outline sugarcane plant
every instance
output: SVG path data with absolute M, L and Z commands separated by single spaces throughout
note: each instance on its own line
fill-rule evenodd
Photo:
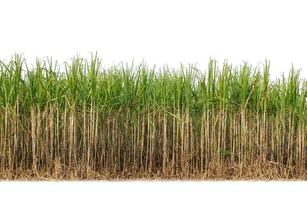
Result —
M 246 62 L 237 67 L 225 62 L 219 67 L 218 62 L 210 58 L 207 70 L 201 70 L 194 65 L 182 65 L 178 68 L 162 67 L 148 67 L 144 61 L 139 64 L 120 63 L 109 67 L 104 67 L 100 58 L 95 54 L 89 59 L 77 57 L 63 64 L 59 64 L 50 58 L 37 60 L 31 67 L 22 56 L 16 55 L 8 62 L 0 61 L 0 177 L 10 179 L 27 177 L 32 178 L 44 177 L 89 179 L 94 178 L 154 178 L 238 178 L 242 177 L 261 178 L 297 178 L 306 179 L 307 165 L 307 80 L 299 76 L 300 72 L 293 67 L 288 74 L 272 80 L 270 76 L 270 61 L 265 61 L 262 66 L 253 67 Z

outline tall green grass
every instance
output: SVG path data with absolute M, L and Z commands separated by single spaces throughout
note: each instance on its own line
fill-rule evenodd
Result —
M 293 174 L 302 174 L 306 173 L 307 114 L 306 110 L 307 86 L 306 80 L 299 77 L 300 72 L 292 68 L 288 76 L 284 75 L 273 81 L 269 75 L 270 62 L 265 62 L 262 67 L 252 67 L 246 63 L 236 68 L 225 62 L 219 68 L 216 61 L 210 60 L 204 73 L 192 65 L 184 66 L 176 70 L 165 68 L 158 70 L 147 66 L 143 63 L 131 66 L 123 64 L 106 68 L 102 68 L 101 59 L 94 55 L 90 60 L 76 57 L 60 66 L 51 59 L 38 60 L 30 70 L 21 56 L 17 55 L 8 62 L 0 62 L 0 174 L 3 178 L 7 172 L 13 175 L 27 174 L 36 175 L 46 173 L 51 176 L 60 173 L 66 178 L 70 173 L 80 178 L 87 178 L 91 176 L 90 172 L 118 175 L 149 174 L 178 177 L 205 173 L 212 163 L 223 166 L 229 163 L 251 165 L 267 162 L 293 169 Z M 66 70 L 61 73 L 60 68 Z

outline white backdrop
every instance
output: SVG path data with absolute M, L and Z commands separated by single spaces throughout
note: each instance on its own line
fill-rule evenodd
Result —
M 239 64 L 243 61 L 247 61 L 254 65 L 261 64 L 266 58 L 271 60 L 273 76 L 278 76 L 282 72 L 287 72 L 293 63 L 296 68 L 307 68 L 306 52 L 307 48 L 307 7 L 304 0 L 281 0 L 277 1 L 269 0 L 169 0 L 63 0 L 0 0 L 0 59 L 8 59 L 14 52 L 23 53 L 25 57 L 32 60 L 36 57 L 52 56 L 61 61 L 66 60 L 78 53 L 82 56 L 89 57 L 90 52 L 98 52 L 103 59 L 103 63 L 107 65 L 121 61 L 130 61 L 134 58 L 137 62 L 143 59 L 150 65 L 155 64 L 159 65 L 168 64 L 172 67 L 177 67 L 180 62 L 187 63 L 197 63 L 206 68 L 209 57 L 215 58 L 221 62 L 225 59 L 235 64 Z M 307 70 L 303 70 L 303 76 L 307 77 Z
M 282 72 L 288 72 L 292 62 L 296 68 L 304 68 L 302 76 L 307 78 L 307 15 L 305 1 L 293 0 L 207 0 L 111 0 L 107 1 L 96 0 L 0 0 L 0 59 L 9 59 L 13 53 L 23 53 L 26 58 L 32 60 L 38 57 L 51 56 L 61 61 L 67 60 L 78 53 L 82 56 L 89 57 L 90 53 L 97 51 L 103 59 L 103 63 L 107 65 L 121 61 L 141 60 L 145 59 L 149 65 L 156 64 L 160 66 L 165 63 L 175 68 L 180 62 L 187 63 L 197 63 L 205 67 L 210 57 L 215 58 L 222 62 L 225 58 L 236 65 L 246 60 L 254 65 L 261 63 L 266 58 L 271 60 L 273 76 L 277 76 Z M 306 183 L 254 183 L 244 182 L 239 184 L 190 183 L 181 184 L 177 182 L 159 183 L 144 183 L 140 182 L 127 184 L 117 183 L 10 183 L 1 182 L 0 187 L 0 199 L 28 198 L 35 199 L 45 198 L 50 199 L 68 198 L 79 199 L 93 198 L 158 199 L 165 197 L 169 199 L 190 199 L 198 197 L 206 197 L 216 199 L 225 199 L 231 197 L 238 199 L 260 199 L 264 198 L 277 199 L 297 199 L 306 195 Z
M 244 182 L 240 181 L 234 182 L 161 182 L 144 182 L 137 181 L 133 182 L 40 182 L 0 183 L 0 199 L 8 199 L 55 200 L 65 199 L 66 200 L 95 200 L 107 200 L 111 199 L 126 200 L 130 199 L 135 200 L 173 200 L 196 200 L 200 199 L 227 200 L 233 199 L 238 200 L 266 200 L 264 199 L 274 200 L 305 199 L 307 194 L 306 189 L 306 184 L 299 182 Z

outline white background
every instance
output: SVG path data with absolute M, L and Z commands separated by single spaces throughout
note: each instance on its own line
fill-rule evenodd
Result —
M 167 63 L 172 67 L 178 67 L 180 62 L 185 63 L 196 63 L 205 68 L 209 57 L 215 58 L 221 63 L 225 59 L 237 65 L 245 61 L 255 65 L 261 64 L 266 59 L 271 60 L 271 71 L 273 76 L 278 76 L 283 72 L 287 73 L 293 63 L 296 68 L 307 68 L 306 54 L 307 50 L 307 7 L 304 0 L 253 0 L 149 0 L 71 0 L 0 0 L 0 59 L 8 59 L 14 52 L 23 53 L 26 58 L 33 60 L 38 57 L 52 56 L 61 61 L 66 61 L 78 53 L 82 56 L 89 57 L 91 52 L 98 52 L 106 66 L 121 61 L 130 61 L 134 58 L 137 62 L 143 59 L 150 65 L 156 64 L 160 66 Z M 307 77 L 307 70 L 303 70 L 302 77 Z
M 122 61 L 130 62 L 133 58 L 137 61 L 144 59 L 150 65 L 156 64 L 160 66 L 167 63 L 172 67 L 176 67 L 181 63 L 196 63 L 205 68 L 210 56 L 222 62 L 226 59 L 236 65 L 246 61 L 254 65 L 261 64 L 266 58 L 270 60 L 272 65 L 271 71 L 273 76 L 279 76 L 281 72 L 288 72 L 292 62 L 296 68 L 303 69 L 302 77 L 307 77 L 307 53 L 307 7 L 304 0 L 257 0 L 253 1 L 245 0 L 174 0 L 112 0 L 106 1 L 96 0 L 0 0 L 0 59 L 9 59 L 13 53 L 22 53 L 28 59 L 33 60 L 37 57 L 51 56 L 61 61 L 66 61 L 78 53 L 82 56 L 89 57 L 91 52 L 97 51 L 102 58 L 104 64 L 108 65 Z M 307 187 L 306 183 L 264 183 L 260 182 L 252 183 L 247 182 L 243 183 L 198 183 L 162 182 L 146 183 L 139 182 L 129 183 L 33 183 L 0 183 L 0 199 L 7 199 L 28 197 L 32 199 L 74 199 L 111 198 L 115 197 L 139 199 L 159 199 L 163 197 L 170 199 L 190 199 L 198 197 L 219 198 L 228 199 L 232 197 L 238 199 L 295 199 L 299 196 L 306 196 Z
M 228 200 L 232 199 L 257 200 L 273 200 L 306 199 L 306 184 L 298 182 L 210 182 L 141 182 L 136 182 L 18 182 L 0 183 L 0 199 L 28 199 L 51 200 L 70 199 L 74 200 L 79 199 L 85 200 L 100 199 L 115 199 L 126 200 L 130 199 L 153 200 L 160 200 L 164 199 L 169 200 L 173 199 L 178 200 L 219 199 Z

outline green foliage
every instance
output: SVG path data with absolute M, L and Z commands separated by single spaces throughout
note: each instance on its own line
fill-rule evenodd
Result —
M 65 75 L 59 73 L 60 66 L 50 60 L 37 60 L 33 69 L 28 69 L 23 58 L 17 54 L 9 63 L 0 62 L 0 87 L 1 106 L 14 105 L 19 98 L 26 106 L 36 105 L 42 108 L 47 105 L 56 103 L 57 105 L 73 107 L 94 104 L 98 107 L 105 107 L 109 109 L 130 108 L 142 108 L 154 105 L 164 109 L 175 108 L 199 111 L 205 108 L 221 109 L 226 107 L 236 113 L 244 107 L 250 111 L 275 113 L 282 110 L 294 112 L 298 115 L 306 115 L 306 80 L 299 79 L 299 72 L 292 68 L 288 77 L 284 76 L 274 81 L 270 81 L 269 74 L 269 62 L 265 61 L 263 72 L 245 63 L 237 69 L 226 63 L 223 64 L 223 68 L 219 71 L 216 61 L 210 60 L 207 71 L 203 74 L 192 65 L 187 67 L 181 66 L 180 70 L 172 70 L 166 66 L 162 70 L 150 69 L 143 63 L 138 66 L 120 64 L 106 69 L 102 69 L 101 60 L 95 55 L 88 61 L 78 57 L 73 58 L 70 63 L 65 63 Z M 22 70 L 27 69 L 25 76 L 22 76 Z

